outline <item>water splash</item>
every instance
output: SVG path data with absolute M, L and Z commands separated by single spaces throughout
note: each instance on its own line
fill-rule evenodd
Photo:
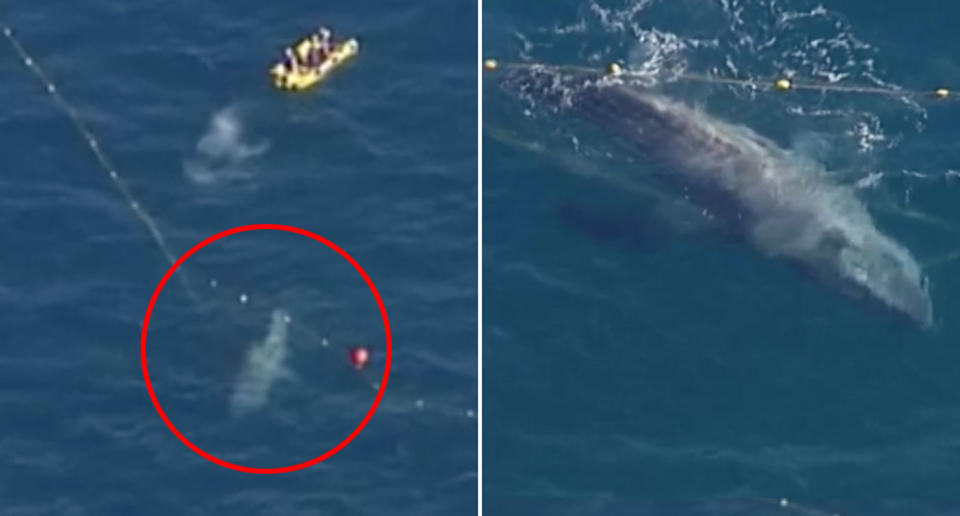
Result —
M 194 183 L 206 185 L 247 178 L 250 174 L 243 165 L 246 160 L 262 155 L 269 150 L 270 144 L 266 141 L 259 141 L 251 143 L 245 141 L 243 125 L 238 108 L 230 105 L 214 114 L 205 133 L 198 142 L 193 156 L 184 161 L 184 173 Z

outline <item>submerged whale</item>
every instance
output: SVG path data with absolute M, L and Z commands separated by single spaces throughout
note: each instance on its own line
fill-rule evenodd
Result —
M 267 402 L 272 385 L 278 377 L 291 375 L 285 364 L 288 351 L 288 329 L 290 321 L 290 315 L 283 309 L 275 309 L 272 313 L 267 334 L 263 341 L 253 344 L 249 350 L 243 367 L 238 375 L 230 401 L 230 412 L 233 417 L 241 417 L 259 409 Z
M 615 78 L 581 74 L 567 75 L 547 67 L 531 66 L 509 70 L 502 86 L 531 103 L 587 121 L 651 167 L 654 175 L 676 195 L 700 209 L 705 217 L 742 237 L 765 255 L 790 261 L 846 293 L 873 300 L 927 328 L 933 324 L 933 310 L 926 279 L 918 263 L 904 247 L 879 231 L 867 209 L 850 188 L 834 183 L 823 170 L 743 126 L 726 123 L 662 95 L 634 88 Z

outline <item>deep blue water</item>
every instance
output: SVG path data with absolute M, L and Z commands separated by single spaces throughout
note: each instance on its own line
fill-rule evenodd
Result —
M 176 256 L 213 233 L 244 224 L 290 224 L 326 237 L 352 255 L 375 282 L 390 316 L 393 338 L 392 370 L 380 408 L 360 435 L 334 457 L 310 469 L 283 475 L 249 475 L 212 465 L 182 445 L 160 420 L 144 389 L 140 365 L 139 325 L 153 290 L 169 265 L 143 224 L 133 214 L 62 111 L 4 41 L 0 59 L 0 196 L 0 217 L 4 249 L 0 257 L 0 412 L 0 514 L 145 515 L 194 514 L 470 514 L 476 508 L 476 41 L 476 5 L 470 2 L 161 2 L 56 1 L 10 6 L 2 16 L 96 135 L 137 201 L 153 216 Z M 148 353 L 151 376 L 163 408 L 184 435 L 215 456 L 252 467 L 280 467 L 317 457 L 348 436 L 371 404 L 384 363 L 384 331 L 372 295 L 351 266 L 329 249 L 292 234 L 262 231 L 222 239 L 190 259 L 163 291 L 151 320 Z M 314 91 L 296 96 L 271 89 L 265 72 L 282 47 L 322 23 L 361 42 L 361 55 Z M 292 314 L 289 367 L 295 378 L 276 380 L 269 401 L 257 412 L 237 421 L 227 414 L 229 393 L 251 343 L 265 338 L 271 311 L 280 306 Z M 346 361 L 347 348 L 368 345 L 374 356 L 368 370 L 358 373 Z
M 532 4 L 490 0 L 484 3 L 483 55 L 500 60 L 600 67 L 617 60 L 660 77 L 657 90 L 733 124 L 741 124 L 822 165 L 835 183 L 854 189 L 879 229 L 911 251 L 929 278 L 936 324 L 926 331 L 828 287 L 785 264 L 724 236 L 668 230 L 650 198 L 609 177 L 634 177 L 643 166 L 586 128 L 535 109 L 506 92 L 495 73 L 485 75 L 483 120 L 484 276 L 484 510 L 494 514 L 788 514 L 909 515 L 960 514 L 960 348 L 960 259 L 958 103 L 904 100 L 897 96 L 800 92 L 787 95 L 669 78 L 680 72 L 742 78 L 770 77 L 785 71 L 807 79 L 913 90 L 960 83 L 955 57 L 960 41 L 950 22 L 960 11 L 948 2 L 783 1 L 591 0 Z M 787 498 L 806 508 L 780 508 L 779 498 Z

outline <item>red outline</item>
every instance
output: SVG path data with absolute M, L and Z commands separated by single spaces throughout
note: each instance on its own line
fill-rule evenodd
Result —
M 391 331 L 385 307 L 375 285 L 366 273 L 352 257 L 332 242 L 311 232 L 292 226 L 273 224 L 255 224 L 242 226 L 226 230 L 207 238 L 190 249 L 173 264 L 160 281 L 151 298 L 143 321 L 141 333 L 141 361 L 146 388 L 153 404 L 161 418 L 175 436 L 194 452 L 209 461 L 229 469 L 248 473 L 267 474 L 285 473 L 304 469 L 317 464 L 331 457 L 347 445 L 362 431 L 377 409 L 387 385 L 391 360 Z M 315 458 L 298 464 L 274 468 L 255 468 L 234 464 L 211 455 L 194 444 L 178 431 L 162 409 L 154 391 L 148 373 L 146 354 L 146 341 L 149 321 L 158 296 L 174 272 L 192 255 L 210 243 L 234 234 L 254 230 L 272 230 L 285 231 L 305 236 L 326 245 L 335 251 L 352 265 L 366 282 L 378 305 L 383 322 L 386 340 L 386 352 L 384 370 L 380 385 L 372 405 L 361 422 L 351 434 L 332 449 Z

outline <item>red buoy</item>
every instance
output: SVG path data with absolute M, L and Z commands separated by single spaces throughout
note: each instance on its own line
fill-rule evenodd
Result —
M 354 347 L 349 350 L 349 359 L 352 365 L 358 370 L 363 369 L 367 364 L 369 362 L 370 354 L 368 349 L 364 347 Z

